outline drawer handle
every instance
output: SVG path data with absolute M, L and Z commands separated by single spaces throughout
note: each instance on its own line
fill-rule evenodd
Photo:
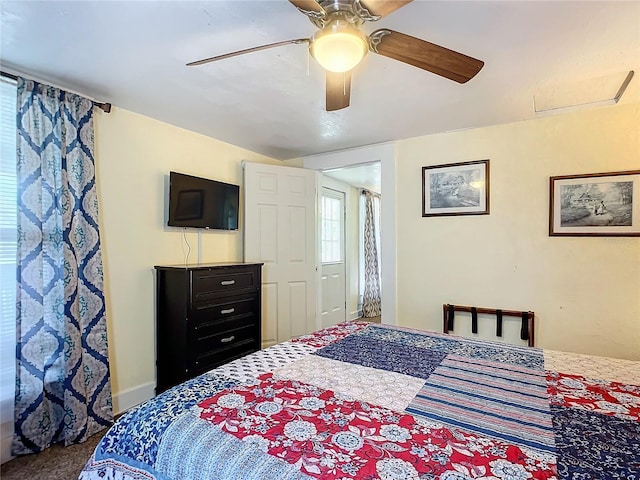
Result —
M 230 285 L 231 285 L 235 284 L 235 280 L 224 280 L 226 281 L 221 281 L 221 285 L 225 286 Z
M 235 310 L 235 308 L 231 308 L 227 309 L 221 310 L 221 314 L 229 314 L 234 312 Z
M 235 336 L 231 335 L 233 336 L 226 337 L 221 339 L 221 343 L 227 343 L 233 341 L 235 338 Z

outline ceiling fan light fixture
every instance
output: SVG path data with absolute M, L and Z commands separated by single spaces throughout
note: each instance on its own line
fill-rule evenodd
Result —
M 323 68 L 329 71 L 339 73 L 350 71 L 359 63 L 366 54 L 368 50 L 368 44 L 367 39 L 363 32 L 349 24 L 338 20 L 333 22 L 329 25 L 316 33 L 312 38 L 309 49 L 310 53 Z

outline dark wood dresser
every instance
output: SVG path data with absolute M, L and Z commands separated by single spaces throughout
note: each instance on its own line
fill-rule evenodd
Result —
M 157 375 L 156 394 L 218 366 L 245 355 L 259 350 L 261 345 L 261 263 L 218 263 L 183 266 L 156 266 L 156 361 Z

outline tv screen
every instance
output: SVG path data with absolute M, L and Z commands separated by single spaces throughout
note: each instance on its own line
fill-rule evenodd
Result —
M 239 186 L 217 181 L 174 172 L 170 172 L 168 226 L 229 230 L 238 230 Z

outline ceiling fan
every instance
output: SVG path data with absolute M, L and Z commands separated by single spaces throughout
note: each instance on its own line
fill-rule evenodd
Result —
M 311 38 L 300 38 L 273 43 L 216 56 L 188 63 L 187 66 L 195 66 L 244 54 L 285 45 L 308 43 L 310 53 L 326 71 L 326 111 L 334 111 L 350 106 L 351 71 L 369 51 L 409 64 L 460 83 L 465 83 L 475 76 L 484 65 L 482 61 L 423 40 L 388 29 L 378 29 L 367 37 L 359 28 L 363 23 L 369 21 L 376 21 L 411 2 L 413 0 L 288 0 L 310 19 L 319 29 Z

